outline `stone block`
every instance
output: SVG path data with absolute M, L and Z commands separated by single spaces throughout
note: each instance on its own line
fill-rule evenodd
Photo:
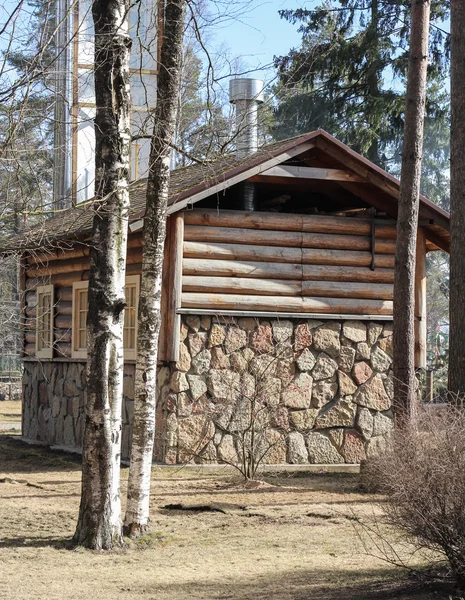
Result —
M 290 408 L 301 409 L 310 408 L 312 396 L 313 379 L 308 373 L 299 373 L 292 382 L 282 391 L 282 400 L 285 406 Z
M 353 430 L 350 430 L 345 432 L 343 445 L 342 446 L 341 451 L 346 463 L 358 464 L 367 458 L 366 456 L 363 439 L 361 438 L 360 434 Z
M 259 324 L 257 319 L 256 319 L 249 317 L 238 318 L 238 325 L 239 327 L 247 332 L 253 331 L 257 326 Z
M 371 376 L 373 372 L 369 365 L 363 361 L 355 364 L 353 370 L 353 376 L 358 385 L 365 383 Z
M 323 429 L 337 427 L 353 427 L 354 425 L 357 408 L 356 404 L 346 398 L 340 398 L 336 402 L 320 413 L 315 422 L 315 428 L 319 429 Z
M 337 464 L 344 463 L 344 459 L 331 442 L 331 441 L 325 434 L 318 432 L 311 432 L 307 435 L 306 442 L 308 452 L 309 462 L 313 464 Z
M 390 336 L 389 337 L 383 338 L 380 339 L 378 345 L 379 348 L 392 358 L 393 356 L 393 338 L 394 337 Z
M 354 402 L 359 405 L 373 410 L 384 411 L 389 409 L 391 405 L 391 402 L 385 390 L 382 379 L 380 374 L 376 374 L 370 381 L 360 386 L 354 396 Z
M 209 415 L 205 415 L 199 414 L 178 420 L 178 429 L 177 433 L 178 437 L 179 459 L 180 462 L 186 462 L 199 455 L 213 439 L 215 432 L 215 428 L 211 420 Z
M 313 344 L 316 349 L 334 358 L 338 356 L 341 348 L 340 339 L 341 324 L 334 322 L 330 322 L 323 325 L 313 332 Z
M 341 371 L 338 371 L 339 391 L 340 396 L 352 395 L 357 391 L 357 387 L 353 380 L 348 375 Z
M 251 335 L 250 340 L 250 346 L 256 353 L 261 354 L 272 353 L 274 349 L 271 324 L 265 322 L 259 325 L 258 325 Z
M 234 445 L 234 441 L 233 436 L 229 434 L 224 434 L 218 446 L 218 456 L 219 460 L 224 462 L 228 464 L 236 464 L 238 461 L 237 452 Z
M 369 345 L 365 342 L 359 342 L 357 345 L 357 349 L 356 356 L 357 360 L 369 360 L 371 355 L 371 349 Z
M 190 388 L 190 395 L 192 400 L 196 401 L 204 395 L 207 391 L 207 385 L 203 377 L 199 375 L 187 374 L 188 388 Z M 179 391 L 185 391 L 184 389 Z
M 276 366 L 276 376 L 282 381 L 282 385 L 285 386 L 289 385 L 292 381 L 295 375 L 296 369 L 294 361 L 284 360 L 279 360 L 278 358 Z
M 199 352 L 192 360 L 192 368 L 195 374 L 200 375 L 208 372 L 210 368 L 211 359 L 211 355 L 209 350 L 205 348 L 205 349 Z
M 350 347 L 345 346 L 340 348 L 341 350 L 337 360 L 338 364 L 340 370 L 346 373 L 350 373 L 352 369 L 354 363 L 356 351 Z
M 212 322 L 211 316 L 206 315 L 202 315 L 200 318 L 200 328 L 206 331 L 210 330 L 211 326 L 211 320 Z
M 208 347 L 211 348 L 223 344 L 226 334 L 224 326 L 216 323 L 214 323 L 211 328 L 208 343 Z
M 207 341 L 207 332 L 197 332 L 188 336 L 188 343 L 190 351 L 191 357 L 194 357 L 201 351 L 206 347 Z
M 229 327 L 226 333 L 224 343 L 224 347 L 227 355 L 244 347 L 247 343 L 247 333 L 243 330 L 236 327 Z
M 389 434 L 393 430 L 394 424 L 392 415 L 377 412 L 374 416 L 373 429 L 373 437 Z
M 265 464 L 286 464 L 287 450 L 285 437 L 279 432 L 273 429 L 269 429 L 265 432 L 264 441 L 264 455 L 262 461 Z
M 256 395 L 257 401 L 266 406 L 271 407 L 277 406 L 280 402 L 281 396 L 282 383 L 280 379 L 275 377 L 269 377 L 256 382 Z
M 225 355 L 221 347 L 216 346 L 211 349 L 211 369 L 229 369 L 234 366 L 233 357 L 239 356 L 242 361 L 245 362 L 240 354 L 234 353 L 229 357 Z M 239 371 L 244 369 L 235 368 L 235 370 Z
M 367 339 L 367 332 L 366 325 L 361 321 L 357 321 L 346 321 L 343 323 L 342 330 L 344 336 L 348 339 L 354 342 L 365 342 Z
M 200 328 L 200 317 L 195 315 L 189 315 L 185 317 L 185 322 L 186 324 L 189 328 L 190 329 L 195 332 L 198 332 Z
M 178 371 L 186 372 L 190 370 L 191 366 L 191 357 L 188 349 L 185 343 L 181 341 L 179 348 L 179 360 L 175 364 L 175 369 Z
M 314 426 L 318 411 L 317 409 L 305 409 L 303 410 L 296 410 L 290 411 L 289 416 L 289 421 L 291 426 L 296 430 L 300 432 L 305 431 L 311 430 Z
M 371 364 L 374 370 L 378 372 L 385 372 L 390 368 L 392 361 L 391 357 L 378 346 L 372 350 L 371 355 Z
M 320 408 L 324 406 L 329 402 L 333 400 L 338 390 L 338 386 L 336 382 L 333 382 L 324 380 L 314 383 L 313 387 L 312 396 L 312 400 L 311 405 L 315 408 Z
M 313 379 L 317 381 L 330 378 L 336 373 L 338 366 L 336 362 L 325 353 L 321 352 L 318 356 L 315 366 L 312 371 L 312 375 Z
M 63 434 L 63 441 L 65 445 L 72 446 L 76 445 L 75 439 L 74 420 L 71 415 L 67 415 L 64 419 Z
M 297 356 L 296 361 L 298 367 L 300 371 L 311 371 L 315 365 L 316 361 L 315 357 L 309 348 L 304 348 L 301 353 Z
M 373 417 L 369 409 L 363 407 L 359 407 L 356 420 L 356 427 L 362 435 L 365 440 L 367 440 L 372 437 L 373 433 L 373 427 L 374 423 L 373 421 Z
M 272 328 L 274 340 L 279 343 L 291 340 L 293 332 L 293 323 L 288 320 L 277 320 L 272 322 Z
M 170 384 L 170 388 L 173 392 L 178 393 L 178 392 L 187 391 L 189 388 L 189 384 L 185 373 L 176 371 L 171 376 Z
M 287 439 L 288 441 L 288 462 L 291 464 L 302 464 L 308 462 L 308 454 L 304 437 L 300 432 L 294 431 L 289 434 Z
M 211 369 L 208 375 L 208 389 L 213 398 L 218 399 L 233 399 L 237 398 L 240 390 L 240 374 L 227 370 L 219 370 Z
M 288 409 L 285 406 L 279 405 L 270 410 L 270 422 L 272 426 L 287 432 L 290 430 L 289 415 Z
M 307 323 L 297 325 L 295 329 L 294 340 L 294 350 L 297 352 L 311 346 L 313 338 L 312 334 L 309 328 Z
M 278 361 L 274 356 L 270 355 L 263 354 L 254 357 L 250 362 L 250 370 L 255 376 L 257 380 L 259 380 L 270 377 L 274 377 L 277 373 Z
M 367 328 L 367 337 L 368 343 L 371 347 L 372 346 L 376 343 L 383 330 L 383 326 L 381 324 L 377 323 L 369 322 Z

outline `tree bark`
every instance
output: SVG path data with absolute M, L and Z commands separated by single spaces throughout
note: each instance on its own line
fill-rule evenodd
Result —
M 397 223 L 397 239 L 395 259 L 394 296 L 394 329 L 393 333 L 394 351 L 393 371 L 394 375 L 394 402 L 396 425 L 401 426 L 407 424 L 415 415 L 415 395 L 416 383 L 414 357 L 415 336 L 414 327 L 414 318 L 415 298 L 414 293 L 416 249 L 423 140 L 423 129 L 426 88 L 430 0 L 412 0 L 411 33 L 408 74 L 401 176 Z
M 89 305 L 87 324 L 88 340 L 87 395 L 83 456 L 81 501 L 74 543 L 93 549 L 109 549 L 122 542 L 120 482 L 121 413 L 123 373 L 123 322 L 125 302 L 124 290 L 129 200 L 130 103 L 129 64 L 130 40 L 128 30 L 129 0 L 94 0 L 92 9 L 95 31 L 95 69 L 96 111 L 95 126 L 96 148 L 95 153 L 96 173 L 93 229 L 90 256 Z
M 451 158 L 450 181 L 451 242 L 450 247 L 450 305 L 449 318 L 450 322 L 448 387 L 457 401 L 465 392 L 465 261 L 464 257 L 465 239 L 465 60 L 465 5 L 462 0 L 451 0 Z
M 174 139 L 180 82 L 183 36 L 187 0 L 165 0 L 165 19 L 157 93 L 157 102 L 154 130 L 151 147 L 150 166 L 147 188 L 147 202 L 143 234 L 142 276 L 138 315 L 138 334 L 132 445 L 130 463 L 125 530 L 132 537 L 147 531 L 149 525 L 149 506 L 151 469 L 155 429 L 156 385 L 156 370 L 161 314 L 161 291 L 167 204 L 169 188 L 171 143 Z

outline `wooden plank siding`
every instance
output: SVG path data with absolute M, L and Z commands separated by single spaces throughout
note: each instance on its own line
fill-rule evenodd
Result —
M 222 211 L 195 209 L 184 213 L 183 269 L 181 307 L 185 309 L 209 309 L 220 312 L 235 310 L 331 314 L 392 315 L 396 223 L 391 220 L 375 219 L 375 269 L 371 270 L 372 255 L 371 220 L 366 218 L 300 215 L 258 212 Z

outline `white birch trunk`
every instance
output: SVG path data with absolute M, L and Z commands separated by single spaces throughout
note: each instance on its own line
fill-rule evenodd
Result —
M 123 330 L 125 299 L 124 293 L 129 202 L 128 184 L 129 178 L 130 124 L 129 49 L 128 19 L 129 1 L 96 0 L 92 7 L 95 30 L 95 83 L 97 108 L 95 122 L 96 150 L 96 196 L 90 256 L 89 307 L 87 322 L 88 346 L 86 417 L 83 450 L 82 485 L 81 502 L 74 542 L 92 549 L 109 549 L 122 542 L 120 487 L 121 416 L 123 389 Z
M 151 147 L 150 166 L 147 189 L 147 204 L 144 222 L 141 289 L 138 316 L 138 332 L 133 427 L 125 529 L 133 538 L 149 529 L 149 505 L 151 470 L 155 430 L 156 386 L 156 371 L 161 313 L 161 290 L 167 204 L 169 189 L 171 147 L 175 133 L 177 105 L 180 92 L 180 78 L 182 58 L 182 44 L 187 0 L 165 0 L 165 20 L 158 82 L 155 124 Z

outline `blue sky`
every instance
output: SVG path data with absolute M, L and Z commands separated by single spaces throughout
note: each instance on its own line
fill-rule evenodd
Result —
M 298 25 L 292 25 L 279 17 L 278 11 L 284 9 L 292 9 L 302 7 L 309 7 L 316 2 L 300 0 L 254 0 L 250 2 L 242 2 L 243 9 L 239 14 L 235 13 L 219 27 L 215 30 L 214 45 L 224 45 L 228 47 L 232 56 L 240 57 L 243 64 L 252 69 L 258 68 L 253 76 L 269 79 L 273 72 L 272 68 L 262 69 L 266 65 L 270 65 L 275 55 L 280 56 L 286 54 L 293 47 L 299 47 L 301 37 L 297 30 Z M 232 0 L 230 6 L 234 6 L 234 0 Z

